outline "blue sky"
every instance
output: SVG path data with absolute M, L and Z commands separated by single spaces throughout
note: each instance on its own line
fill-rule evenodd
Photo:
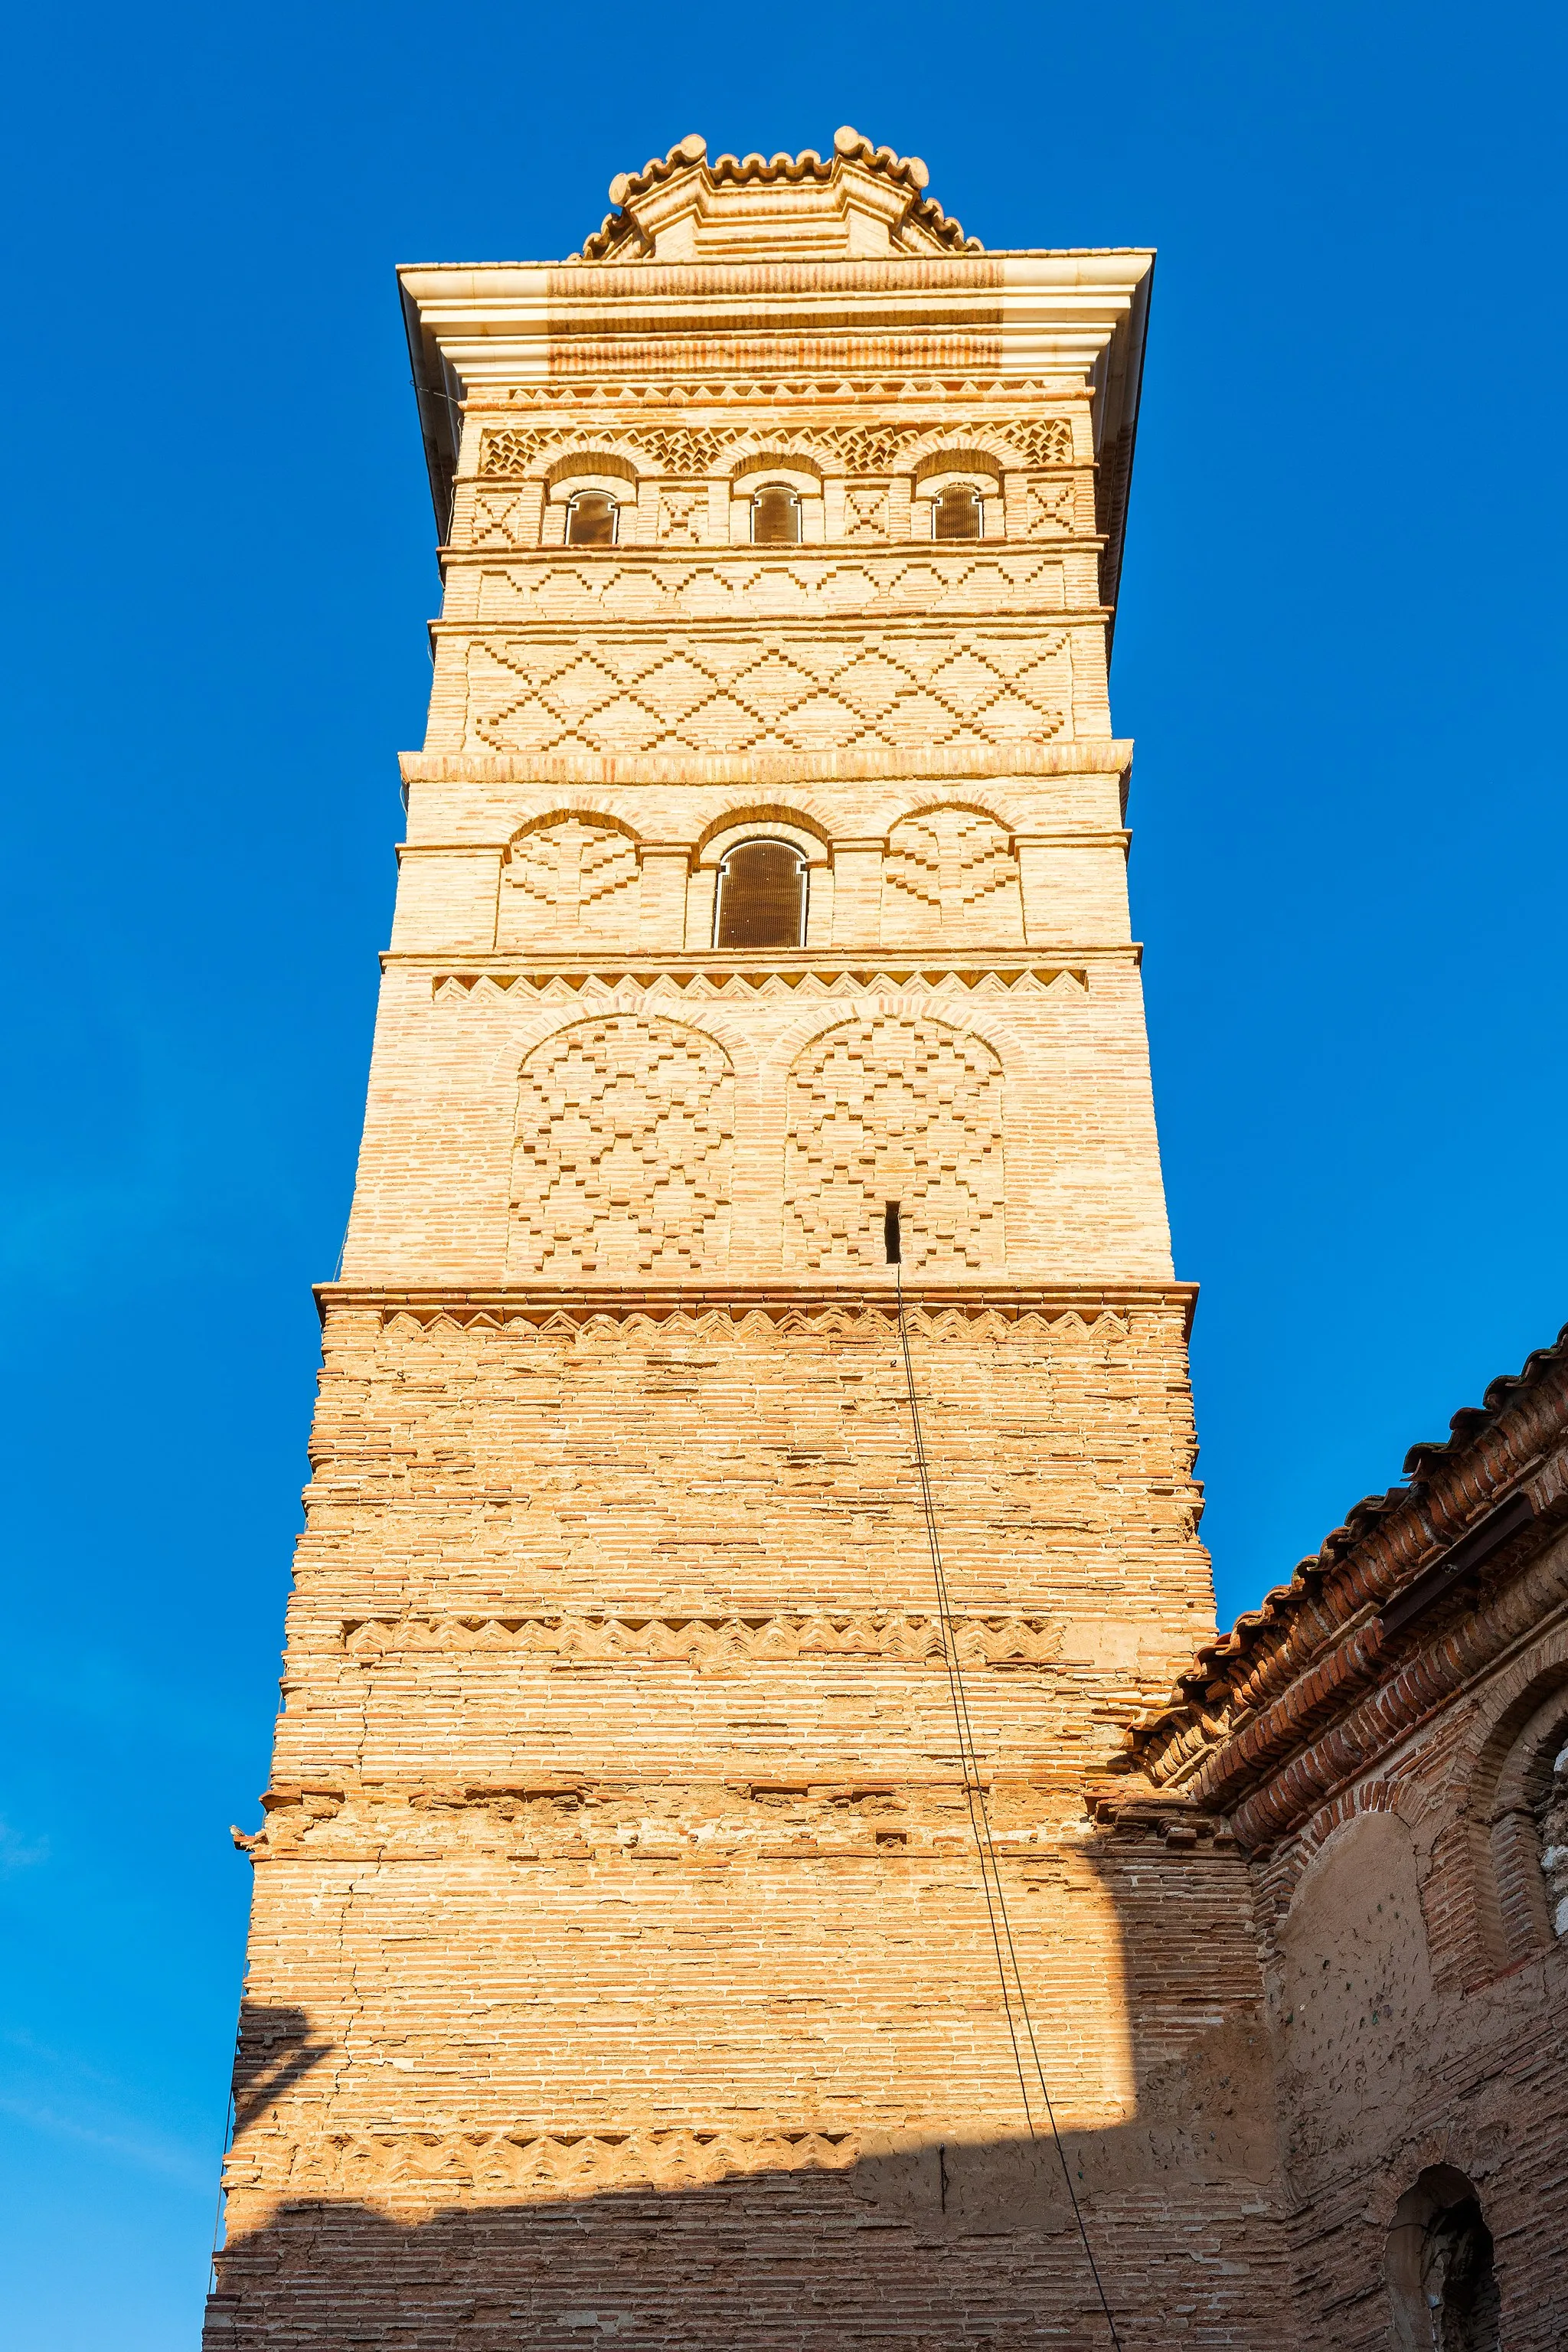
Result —
M 331 1270 L 345 1217 L 399 819 L 394 755 L 421 738 L 434 541 L 391 271 L 395 261 L 560 255 L 600 221 L 607 180 L 697 127 L 715 150 L 825 148 L 840 121 L 929 160 L 935 195 L 986 244 L 1157 244 L 1161 250 L 1112 697 L 1119 731 L 1137 736 L 1132 874 L 1179 1270 L 1203 1282 L 1194 1360 L 1222 1613 L 1248 1605 L 1426 1435 L 1568 1316 L 1562 1201 L 1564 823 L 1556 711 L 1563 604 L 1560 9 L 1423 5 L 775 8 L 557 12 L 494 5 L 200 9 L 30 11 L 9 37 L 6 647 L 11 656 L 2 1156 L 10 1653 L 0 1823 L 0 2243 L 12 2352 L 160 2352 L 196 2341 L 248 1888 L 226 1826 L 258 1818 L 317 1350 L 309 1283 Z

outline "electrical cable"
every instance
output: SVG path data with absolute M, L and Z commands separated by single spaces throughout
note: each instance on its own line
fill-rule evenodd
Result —
M 1089 2239 L 1051 2100 L 1016 1954 L 990 1822 L 943 1567 L 922 1432 L 903 1298 L 897 1203 L 889 1203 L 886 1223 L 888 1254 L 895 1271 L 898 1327 L 910 1407 L 916 1468 L 937 1596 L 942 1648 L 953 1708 L 967 1808 L 976 1847 L 1008 2032 L 1031 2145 L 1038 2147 L 1039 2138 L 1014 2006 L 1015 1996 L 1030 2061 L 1080 2241 L 1112 2347 L 1123 2350 Z

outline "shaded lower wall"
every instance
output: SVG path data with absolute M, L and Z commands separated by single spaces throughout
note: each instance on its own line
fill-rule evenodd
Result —
M 207 2352 L 327 2352 L 362 2344 L 395 2352 L 531 2352 L 611 2341 L 644 2352 L 689 2346 L 725 2351 L 1016 2352 L 1110 2343 L 1057 2153 L 1019 2132 L 1016 2084 L 987 2069 L 989 2129 L 974 2124 L 972 1985 L 955 1925 L 951 1982 L 910 2029 L 951 2049 L 947 2083 L 900 2082 L 909 2036 L 890 2038 L 882 2082 L 864 2079 L 853 2128 L 812 2125 L 814 2045 L 801 2042 L 794 2099 L 788 2040 L 778 2044 L 779 2108 L 801 2124 L 728 2127 L 505 2128 L 446 2119 L 496 2112 L 497 2094 L 464 2063 L 465 2092 L 398 2128 L 365 2120 L 366 2017 L 334 2033 L 309 2008 L 247 2005 L 228 2235 L 208 2320 Z M 1083 1837 L 1050 1866 L 1085 1900 L 1107 1901 L 1115 1929 L 1100 1964 L 1126 2033 L 1131 2070 L 1119 2116 L 1065 2134 L 1068 2164 L 1123 2346 L 1291 2352 L 1284 2241 L 1276 2202 L 1275 2088 L 1244 1864 L 1221 1840 L 1138 1821 Z M 1035 2019 L 1056 2078 L 1097 2074 L 1104 2021 L 1090 2005 L 1045 1998 Z M 1042 1933 L 1055 1906 L 1019 1872 L 1018 1947 L 1037 1991 L 1051 1979 Z M 908 2129 L 873 2128 L 864 2109 L 908 2103 Z M 889 1886 L 886 1933 L 895 1952 L 911 1923 Z M 763 2016 L 766 1988 L 734 1996 Z M 692 2038 L 690 2076 L 706 2063 Z
M 791 2167 L 675 2189 L 634 2189 L 528 2203 L 486 2201 L 430 2212 L 425 2197 L 390 2192 L 378 2206 L 321 2198 L 289 2202 L 225 2250 L 204 2340 L 210 2352 L 372 2345 L 390 2352 L 492 2352 L 610 2342 L 644 2352 L 690 2345 L 743 2352 L 837 2352 L 846 2345 L 956 2352 L 956 2347 L 1104 2347 L 1109 2341 L 1054 2151 L 1009 2138 L 984 2147 L 930 2147 Z M 1123 2345 L 1276 2348 L 1289 2343 L 1277 2298 L 1279 2244 L 1268 2210 L 1268 2183 L 1237 2168 L 1247 2151 L 1217 2124 L 1193 2117 L 1070 2139 L 1068 2154 Z

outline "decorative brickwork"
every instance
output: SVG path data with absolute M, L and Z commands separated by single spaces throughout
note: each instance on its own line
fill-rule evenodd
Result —
M 951 442 L 955 436 L 952 424 L 944 418 L 933 426 L 932 421 L 799 427 L 789 435 L 787 447 L 769 452 L 783 457 L 794 450 L 845 475 L 885 477 L 908 466 L 922 445 Z M 679 479 L 715 478 L 731 470 L 742 456 L 757 453 L 756 438 L 742 427 L 618 427 L 610 434 L 610 446 L 641 456 L 653 472 Z M 482 478 L 524 478 L 542 469 L 545 461 L 569 452 L 588 452 L 606 445 L 603 438 L 573 426 L 487 426 L 479 444 L 479 471 Z M 1070 423 L 1061 418 L 1018 422 L 1007 418 L 956 433 L 956 439 L 976 441 L 1010 465 L 1032 469 L 1072 466 L 1075 457 Z
M 1053 532 L 1071 530 L 1074 524 L 1076 492 L 1073 482 L 1031 483 L 1028 492 L 1028 519 L 1030 530 L 1039 532 Z
M 661 492 L 658 513 L 658 535 L 661 542 L 675 545 L 700 543 L 707 538 L 708 499 L 705 491 L 668 489 Z
M 833 1029 L 805 1050 L 791 1074 L 785 1174 L 786 1258 L 814 1271 L 860 1268 L 880 1262 L 882 1205 L 891 1198 L 902 1202 L 911 1268 L 928 1274 L 998 1268 L 1005 1260 L 1002 1074 L 994 1050 L 977 1037 L 931 1024 L 889 1017 Z
M 862 537 L 854 560 L 801 551 L 763 562 L 747 550 L 728 551 L 697 562 L 662 561 L 656 566 L 633 555 L 618 564 L 585 566 L 567 556 L 547 568 L 486 574 L 487 620 L 503 622 L 520 615 L 554 621 L 591 614 L 595 620 L 686 622 L 703 619 L 751 625 L 761 619 L 811 619 L 861 614 L 877 618 L 919 615 L 939 607 L 968 614 L 1044 608 L 1059 612 L 1065 593 L 1061 555 L 1017 548 L 953 544 L 939 551 L 872 550 Z
M 520 1091 L 510 1267 L 513 1273 L 617 1276 L 689 1272 L 724 1265 L 728 1249 L 733 1121 L 731 1073 L 722 1048 L 698 1031 L 662 1019 L 623 1016 L 578 1024 L 553 1036 L 524 1063 Z
M 920 635 L 889 637 L 876 645 L 798 635 L 766 645 L 672 636 L 622 645 L 534 643 L 486 638 L 470 647 L 468 740 L 474 748 L 543 754 L 568 747 L 608 753 L 683 750 L 815 751 L 832 747 L 891 751 L 913 745 L 972 746 L 1049 739 L 1067 724 L 1071 691 L 1063 637 L 1020 639 L 996 632 L 973 632 L 945 643 Z
M 921 944 L 938 938 L 951 946 L 1016 943 L 1024 937 L 1017 863 L 1006 831 L 983 813 L 946 808 L 906 819 L 893 828 L 883 869 L 880 926 L 883 945 Z
M 497 929 L 497 946 L 526 948 L 536 951 L 612 943 L 623 948 L 637 938 L 639 877 L 635 850 L 624 833 L 570 817 L 528 830 L 510 845 L 502 865 Z

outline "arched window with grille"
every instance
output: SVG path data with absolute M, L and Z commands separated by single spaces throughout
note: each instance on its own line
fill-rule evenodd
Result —
M 752 543 L 763 545 L 799 544 L 802 537 L 802 509 L 799 493 L 785 483 L 764 483 L 753 493 L 751 502 Z
M 756 950 L 799 947 L 805 943 L 807 900 L 807 867 L 804 854 L 787 840 L 767 839 L 744 842 L 731 850 L 719 866 L 713 944 L 719 949 Z
M 619 509 L 617 500 L 608 493 L 598 489 L 584 489 L 574 494 L 567 505 L 565 544 L 574 547 L 611 547 L 616 544 Z
M 931 529 L 934 541 L 969 541 L 980 539 L 984 533 L 984 500 L 980 489 L 971 482 L 952 482 L 942 487 L 931 500 Z

